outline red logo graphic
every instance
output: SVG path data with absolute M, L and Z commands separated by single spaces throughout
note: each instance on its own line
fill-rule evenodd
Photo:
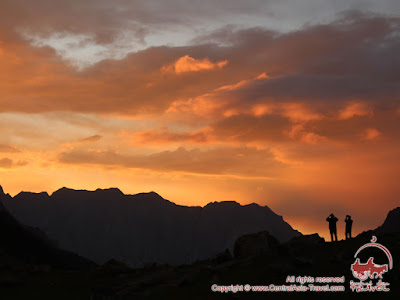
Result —
M 382 278 L 382 274 L 388 271 L 388 266 L 387 264 L 383 265 L 379 265 L 374 263 L 373 261 L 373 257 L 370 257 L 367 263 L 365 264 L 360 263 L 360 259 L 358 258 L 357 257 L 356 262 L 351 265 L 351 269 L 353 273 L 353 276 L 357 278 L 362 281 L 366 280 L 368 277 L 372 279 L 375 278 L 379 278 L 377 277 Z M 374 274 L 376 274 L 376 275 L 374 278 Z
M 356 258 L 355 262 L 351 266 L 351 270 L 354 277 L 360 280 L 360 282 L 350 281 L 350 288 L 354 291 L 358 292 L 365 291 L 390 291 L 387 287 L 390 283 L 382 282 L 382 275 L 388 271 L 388 270 L 393 268 L 393 259 L 391 254 L 388 249 L 384 246 L 376 242 L 377 238 L 373 236 L 370 243 L 368 243 L 359 248 L 354 257 Z M 384 251 L 388 259 L 388 264 L 379 265 L 374 262 L 374 258 L 370 256 L 366 263 L 361 263 L 359 258 L 356 257 L 362 250 L 369 247 L 374 247 Z M 373 285 L 372 281 L 363 283 L 369 278 L 374 279 L 379 278 L 379 282 Z

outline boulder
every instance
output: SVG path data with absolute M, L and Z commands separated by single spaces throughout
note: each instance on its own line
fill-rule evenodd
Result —
M 304 235 L 297 237 L 293 238 L 289 241 L 283 245 L 282 250 L 283 251 L 287 254 L 296 255 L 294 256 L 300 255 L 304 255 L 308 253 L 312 249 L 317 249 L 322 246 L 325 242 L 324 238 L 320 237 L 317 233 L 309 235 Z
M 280 242 L 266 231 L 262 231 L 254 234 L 250 234 L 244 235 L 238 238 L 235 243 L 234 248 L 234 257 L 247 257 L 260 255 L 265 254 L 272 254 L 276 253 Z
M 294 244 L 301 245 L 299 244 L 310 245 L 319 245 L 324 244 L 325 240 L 316 233 L 308 235 L 304 235 L 297 237 L 293 238 L 287 243 L 290 244 Z
M 132 270 L 130 267 L 123 263 L 114 259 L 111 259 L 105 263 L 98 268 L 100 272 L 101 271 L 106 272 L 112 272 L 110 273 L 117 272 L 115 273 L 122 272 L 128 272 Z
M 222 252 L 217 254 L 215 258 L 216 263 L 219 264 L 224 263 L 228 261 L 232 260 L 232 256 L 229 250 L 230 249 L 224 249 L 226 250 Z

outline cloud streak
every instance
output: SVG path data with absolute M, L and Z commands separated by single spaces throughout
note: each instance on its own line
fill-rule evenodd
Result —
M 17 153 L 21 151 L 16 147 L 11 145 L 1 144 L 0 145 L 0 153 Z
M 29 163 L 25 161 L 15 161 L 11 159 L 6 157 L 7 158 L 0 158 L 0 168 L 9 169 L 18 167 L 25 166 Z
M 241 148 L 220 148 L 208 150 L 193 149 L 189 150 L 183 147 L 171 150 L 145 155 L 131 155 L 121 154 L 111 150 L 76 150 L 60 153 L 58 157 L 59 162 L 67 164 L 110 166 L 130 168 L 135 168 L 155 170 L 159 171 L 182 172 L 215 175 L 232 175 L 256 177 L 275 177 L 279 175 L 276 166 L 282 167 L 282 163 L 276 161 L 273 154 L 267 150 L 260 150 L 245 147 Z

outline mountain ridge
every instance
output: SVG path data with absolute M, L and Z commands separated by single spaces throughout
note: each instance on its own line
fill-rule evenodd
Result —
M 132 197 L 141 196 L 154 196 L 159 198 L 165 201 L 173 204 L 177 206 L 186 207 L 204 208 L 216 204 L 221 204 L 223 205 L 228 204 L 232 204 L 244 207 L 249 207 L 254 206 L 266 208 L 270 211 L 273 211 L 266 205 L 261 205 L 255 202 L 247 204 L 242 204 L 234 200 L 230 200 L 212 201 L 208 203 L 203 206 L 197 205 L 186 205 L 178 204 L 174 202 L 164 198 L 158 193 L 153 191 L 147 192 L 142 192 L 134 194 L 126 194 L 122 192 L 119 188 L 113 187 L 101 189 L 100 187 L 95 190 L 75 189 L 63 187 L 50 194 L 47 191 L 37 192 L 22 191 L 10 198 L 20 197 L 24 195 L 39 196 L 51 197 L 56 195 L 70 193 L 68 192 L 97 193 L 114 193 L 123 196 Z M 0 194 L 2 193 L 6 195 L 10 195 L 4 193 L 1 184 L 0 187 Z
M 37 227 L 44 231 L 51 239 L 59 242 L 60 247 L 91 259 L 100 264 L 114 257 L 132 266 L 139 266 L 151 262 L 176 264 L 187 263 L 212 256 L 227 248 L 233 251 L 233 244 L 238 237 L 244 234 L 267 230 L 281 242 L 302 234 L 293 228 L 267 206 L 261 206 L 255 203 L 244 205 L 234 201 L 211 202 L 204 206 L 182 206 L 165 199 L 155 192 L 126 195 L 116 188 L 89 190 L 76 190 L 63 187 L 49 195 L 45 192 L 38 193 L 24 192 L 12 197 L 0 197 L 2 201 L 15 217 L 27 225 Z
M 0 264 L 3 269 L 25 269 L 34 266 L 43 265 L 60 269 L 87 269 L 95 266 L 95 264 L 89 260 L 73 253 L 60 249 L 41 231 L 35 227 L 30 227 L 22 224 L 10 214 L 1 201 L 0 202 Z M 0 199 L 11 196 L 4 194 L 0 188 Z

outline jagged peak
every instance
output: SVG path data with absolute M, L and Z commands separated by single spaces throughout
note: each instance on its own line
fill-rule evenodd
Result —
M 400 214 L 400 207 L 397 207 L 395 208 L 388 212 L 390 213 L 387 214 Z
M 277 214 L 270 209 L 267 205 L 261 205 L 257 203 L 254 203 L 254 202 L 243 206 L 247 207 L 259 209 L 259 208 L 263 209 L 268 212 L 277 215 Z
M 261 208 L 266 210 L 270 212 L 273 212 L 268 206 L 264 205 L 264 206 L 254 202 L 249 204 L 245 204 L 243 205 L 236 201 L 232 200 L 227 200 L 225 201 L 218 201 L 210 202 L 206 205 L 204 207 L 224 206 L 239 207 L 257 208 Z
M 131 199 L 131 200 L 135 199 L 136 201 L 150 203 L 157 203 L 163 205 L 167 205 L 180 206 L 175 203 L 164 198 L 157 193 L 153 191 L 149 191 L 151 192 L 144 192 L 132 195 L 126 195 L 128 200 Z
M 164 198 L 157 193 L 153 191 L 149 191 L 151 192 L 144 192 L 133 195 L 136 196 L 149 196 L 153 198 L 158 198 L 166 200 Z
M 124 195 L 124 193 L 119 189 L 115 187 L 110 187 L 112 188 L 101 189 L 99 188 L 94 191 L 94 192 L 101 193 L 107 193 L 115 195 Z
M 8 193 L 6 193 L 8 194 L 4 193 L 2 186 L 0 186 L 0 199 L 5 200 L 11 198 L 12 198 Z
M 36 196 L 49 197 L 49 194 L 46 192 L 45 191 L 36 193 L 37 192 L 33 192 L 21 191 L 21 192 L 17 194 L 14 198 L 19 198 L 19 197 L 32 195 Z
M 157 193 L 153 191 L 150 191 L 148 194 L 160 197 L 162 198 L 162 196 L 161 196 Z
M 250 207 L 262 207 L 258 204 L 253 202 L 254 203 L 247 204 L 243 206 Z
M 77 191 L 76 190 L 65 187 L 63 187 L 53 192 L 51 196 L 53 196 L 57 194 L 60 194 L 73 191 Z
M 273 211 L 267 206 L 263 206 L 254 202 L 249 204 L 245 204 L 243 205 L 236 201 L 232 200 L 227 200 L 225 201 L 217 201 L 211 202 L 204 206 L 205 209 L 205 207 L 222 206 L 220 205 L 225 206 L 239 207 L 244 207 L 253 208 L 251 207 L 258 208 L 264 208 L 269 211 Z
M 386 233 L 399 232 L 400 230 L 400 217 L 399 219 L 400 213 L 400 207 L 393 208 L 395 209 L 390 210 L 385 219 L 382 225 L 375 229 L 376 232 L 381 233 Z
M 222 207 L 239 207 L 243 206 L 239 203 L 235 201 L 231 200 L 228 200 L 224 201 L 216 201 L 208 203 L 204 208 Z
M 88 193 L 88 194 L 118 198 L 123 196 L 127 196 L 128 198 L 133 197 L 137 197 L 149 200 L 149 199 L 160 200 L 166 201 L 172 203 L 161 196 L 157 193 L 153 191 L 140 193 L 132 195 L 130 194 L 125 194 L 119 189 L 115 187 L 108 188 L 104 189 L 99 188 L 95 190 L 77 190 L 65 187 L 64 187 L 52 193 L 51 197 L 56 196 L 61 196 L 66 197 L 70 196 L 74 193 Z
M 124 195 L 122 191 L 117 188 L 113 187 L 104 189 L 97 188 L 99 189 L 94 190 L 90 190 L 80 189 L 80 190 L 68 188 L 67 187 L 63 187 L 53 192 L 51 196 L 76 192 L 91 193 L 109 193 L 117 195 Z

